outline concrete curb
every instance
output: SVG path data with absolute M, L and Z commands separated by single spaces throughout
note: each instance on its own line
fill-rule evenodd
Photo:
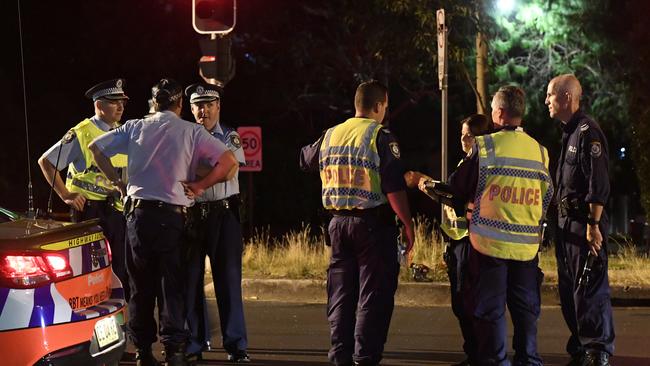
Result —
M 254 301 L 274 301 L 300 303 L 326 303 L 326 281 L 322 280 L 258 279 L 243 279 L 242 286 L 244 299 Z M 449 284 L 444 282 L 418 283 L 405 282 L 399 284 L 395 299 L 397 305 L 413 306 L 450 305 L 450 291 Z M 612 303 L 616 306 L 650 306 L 650 288 L 626 287 L 611 287 Z M 542 284 L 542 305 L 547 306 L 560 305 L 556 284 Z M 215 298 L 213 283 L 206 283 L 205 289 L 206 297 Z

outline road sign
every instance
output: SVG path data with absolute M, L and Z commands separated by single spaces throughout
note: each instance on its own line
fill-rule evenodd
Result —
M 261 127 L 255 126 L 245 126 L 236 129 L 240 136 L 242 146 L 245 155 L 246 165 L 239 168 L 241 171 L 257 172 L 262 170 L 262 138 Z

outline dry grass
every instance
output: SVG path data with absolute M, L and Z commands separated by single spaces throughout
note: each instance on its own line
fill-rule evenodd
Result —
M 325 279 L 329 258 L 329 247 L 325 246 L 323 234 L 311 235 L 311 228 L 305 224 L 300 230 L 290 232 L 279 238 L 271 238 L 268 230 L 260 230 L 247 241 L 243 258 L 244 276 L 248 278 Z M 632 245 L 622 244 L 618 253 L 609 257 L 609 270 L 610 284 L 618 286 L 645 287 L 650 286 L 650 258 L 646 255 L 640 255 Z M 436 281 L 447 281 L 446 266 L 442 258 L 444 246 L 440 237 L 429 220 L 422 218 L 416 218 L 416 242 L 412 257 L 412 262 L 424 264 L 430 268 L 429 277 Z M 545 283 L 557 283 L 557 270 L 553 248 L 544 248 L 540 254 L 540 266 L 545 274 Z M 401 269 L 400 281 L 411 281 L 408 271 Z

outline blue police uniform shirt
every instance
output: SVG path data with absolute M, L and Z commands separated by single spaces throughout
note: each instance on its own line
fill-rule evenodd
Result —
M 227 146 L 230 151 L 232 151 L 241 166 L 245 165 L 245 157 L 241 142 L 240 137 L 236 130 L 235 130 L 224 125 L 222 129 L 221 123 L 217 123 L 213 129 L 209 133 Z M 240 193 L 238 179 L 238 173 L 232 179 L 226 182 L 218 183 L 206 189 L 202 195 L 196 198 L 196 202 L 208 202 L 221 200 Z
M 580 199 L 587 203 L 594 203 L 605 205 L 608 199 L 610 188 L 608 169 L 608 146 L 604 135 L 598 124 L 582 112 L 582 110 L 578 110 L 567 123 L 562 125 L 563 132 L 562 143 L 562 148 L 556 174 L 557 198 L 561 199 L 567 197 Z
M 162 111 L 144 119 L 130 120 L 118 128 L 98 137 L 95 141 L 96 146 L 108 157 L 121 153 L 128 155 L 128 175 L 127 194 L 133 198 L 148 200 L 157 200 L 183 206 L 189 206 L 194 202 L 186 197 L 181 181 L 194 181 L 196 169 L 200 159 L 208 162 L 210 166 L 214 166 L 222 154 L 227 151 L 227 147 L 208 133 L 203 126 L 183 120 L 171 111 Z
M 406 170 L 400 157 L 400 153 L 396 138 L 388 129 L 382 128 L 380 132 L 377 136 L 377 148 L 380 159 L 380 167 L 381 189 L 384 194 L 406 190 L 406 185 L 404 177 Z M 310 171 L 314 172 L 319 170 L 319 152 L 324 137 L 324 133 L 317 141 L 302 148 L 300 153 L 299 164 L 301 170 L 309 172 Z
M 57 165 L 57 158 L 58 160 L 58 166 L 55 167 L 60 171 L 72 164 L 77 171 L 82 171 L 86 169 L 86 164 L 79 141 L 73 134 L 71 139 L 64 141 L 66 139 L 61 139 L 46 151 L 43 155 L 53 166 Z M 96 116 L 89 119 L 100 129 L 103 131 L 110 131 L 111 126 Z

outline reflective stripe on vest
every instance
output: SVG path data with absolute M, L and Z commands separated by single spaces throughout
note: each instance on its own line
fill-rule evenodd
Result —
M 380 160 L 376 144 L 377 135 L 383 126 L 370 119 L 358 118 L 351 118 L 345 122 L 332 128 L 327 131 L 323 140 L 319 154 L 319 165 L 322 184 L 322 196 L 323 206 L 327 209 L 366 209 L 375 207 L 388 202 L 381 190 L 381 184 L 379 168 Z
M 479 148 L 479 176 L 469 230 L 471 243 L 475 249 L 485 255 L 498 258 L 524 261 L 533 259 L 538 251 L 541 231 L 541 226 L 553 193 L 553 188 L 548 168 L 548 157 L 546 149 L 522 131 L 503 130 L 494 134 L 476 137 Z
M 66 182 L 66 188 L 71 192 L 79 193 L 88 199 L 95 200 L 105 200 L 110 193 L 116 189 L 108 179 L 96 166 L 93 155 L 88 146 L 95 138 L 102 135 L 106 132 L 97 127 L 90 119 L 86 119 L 72 128 L 78 140 L 85 162 L 86 169 L 83 171 L 78 171 L 74 168 L 74 164 L 69 164 Z M 125 168 L 127 164 L 127 156 L 123 154 L 117 154 L 110 159 L 115 168 Z M 120 210 L 122 209 L 120 200 L 115 200 L 116 208 Z

